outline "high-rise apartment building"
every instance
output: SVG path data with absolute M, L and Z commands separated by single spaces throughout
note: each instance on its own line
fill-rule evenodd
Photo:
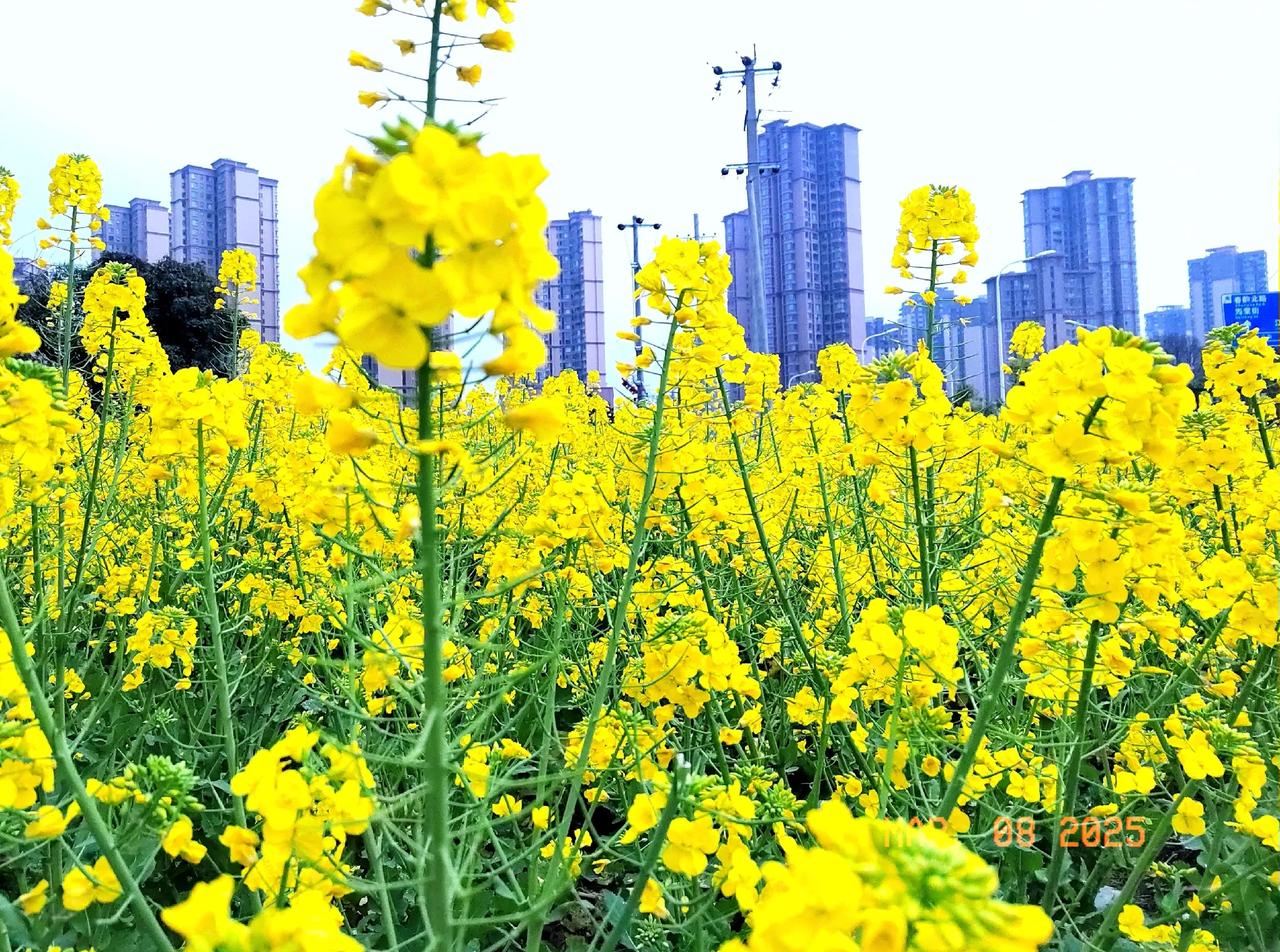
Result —
M 1004 337 L 999 343 L 999 353 L 1003 356 L 1007 352 L 1010 336 L 1020 322 L 1034 321 L 1045 326 L 1045 348 L 1050 349 L 1075 338 L 1075 328 L 1080 325 L 1095 327 L 1106 323 L 1100 315 L 1088 316 L 1085 305 L 1083 285 L 1079 273 L 1070 268 L 1064 253 L 1044 251 L 1026 261 L 1026 271 L 1005 273 L 984 282 L 994 324 L 997 298 L 999 300 L 999 323 Z
M 1238 252 L 1235 245 L 1208 249 L 1205 257 L 1188 260 L 1188 275 L 1190 292 L 1190 318 L 1187 331 L 1197 343 L 1203 343 L 1207 332 L 1224 324 L 1223 295 L 1238 293 L 1262 293 L 1269 289 L 1266 251 Z
M 279 342 L 280 336 L 277 195 L 278 181 L 258 175 L 258 171 L 241 162 L 220 158 L 209 168 L 190 165 L 171 173 L 171 253 L 175 260 L 201 263 L 216 277 L 223 250 L 239 248 L 252 252 L 258 260 L 258 315 L 256 323 L 265 341 Z
M 559 273 L 555 278 L 540 285 L 535 294 L 536 304 L 556 314 L 556 327 L 546 338 L 549 359 L 537 373 L 538 383 L 567 370 L 572 370 L 585 384 L 591 372 L 599 373 L 602 381 L 606 370 L 603 302 L 602 219 L 588 210 L 571 212 L 567 218 L 551 221 L 546 232 L 548 247 L 559 263 Z
M 1089 170 L 1069 172 L 1064 185 L 1026 191 L 1023 196 L 1025 253 L 1029 258 L 1052 250 L 1062 255 L 1062 268 L 1053 273 L 1066 284 L 1058 302 L 1070 310 L 1072 318 L 1092 326 L 1108 325 L 1136 333 L 1140 330 L 1136 274 L 1135 227 L 1132 178 L 1094 178 Z
M 1164 305 L 1144 315 L 1144 323 L 1143 336 L 1151 340 L 1159 340 L 1171 337 L 1185 337 L 1190 335 L 1191 317 L 1191 308 L 1178 305 Z
M 790 125 L 781 120 L 768 123 L 759 137 L 759 160 L 765 167 L 758 182 L 765 302 L 764 341 L 752 340 L 752 283 L 754 267 L 750 250 L 750 219 L 745 211 L 725 216 L 725 244 L 735 276 L 729 291 L 729 308 L 748 331 L 747 341 L 752 350 L 779 354 L 783 383 L 816 367 L 816 354 L 831 343 L 844 342 L 860 350 L 865 333 L 865 315 L 857 128 L 842 124 L 821 127 L 807 123 Z
M 103 224 L 100 237 L 106 246 L 106 250 L 131 255 L 150 263 L 157 262 L 170 254 L 170 218 L 168 209 L 155 200 L 134 197 L 127 206 L 105 204 L 110 213 L 110 220 Z

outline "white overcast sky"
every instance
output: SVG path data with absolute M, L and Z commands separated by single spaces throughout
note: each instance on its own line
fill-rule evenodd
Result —
M 705 233 L 721 233 L 721 215 L 743 206 L 742 179 L 719 175 L 721 164 L 743 160 L 742 97 L 735 83 L 713 99 L 711 64 L 732 65 L 756 43 L 761 59 L 783 61 L 781 86 L 760 99 L 764 117 L 859 126 L 867 314 L 892 314 L 897 304 L 880 292 L 896 278 L 888 266 L 901 197 L 920 183 L 961 184 L 974 194 L 981 229 L 979 279 L 1022 254 L 1021 191 L 1056 184 L 1073 168 L 1135 178 L 1140 309 L 1188 302 L 1186 260 L 1213 245 L 1267 249 L 1273 289 L 1277 272 L 1277 186 L 1280 169 L 1280 3 L 1275 0 L 622 0 L 518 0 L 514 55 L 469 50 L 460 60 L 484 65 L 481 93 L 504 99 L 481 123 L 491 149 L 540 153 L 552 174 L 541 192 L 553 216 L 588 207 L 605 217 L 606 320 L 612 332 L 629 317 L 629 238 L 612 227 L 635 213 L 663 223 L 663 233 L 689 233 L 697 211 Z M 352 47 L 394 65 L 400 58 L 391 38 L 421 38 L 420 22 L 400 17 L 369 20 L 354 13 L 355 0 L 4 0 L 0 53 L 0 160 L 18 175 L 25 193 L 14 235 L 26 234 L 43 211 L 47 169 L 60 151 L 87 151 L 102 165 L 108 202 L 143 196 L 168 201 L 168 172 L 183 165 L 235 157 L 280 180 L 281 296 L 286 307 L 302 292 L 293 275 L 310 254 L 312 196 L 357 133 L 375 130 L 377 116 L 353 103 L 357 89 L 378 88 L 382 77 L 345 66 Z M 449 77 L 444 93 L 471 91 Z M 34 238 L 26 238 L 15 252 L 33 253 Z

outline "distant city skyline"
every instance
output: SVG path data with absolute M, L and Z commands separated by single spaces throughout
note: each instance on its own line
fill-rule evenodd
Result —
M 1135 232 L 1134 181 L 1133 177 L 1094 177 L 1091 170 L 1081 169 L 1065 174 L 1062 185 L 1028 189 L 1023 195 L 1025 256 L 1041 264 L 1041 270 L 1049 279 L 1042 289 L 1048 317 L 1047 330 L 1052 332 L 1050 345 L 1058 344 L 1066 332 L 1057 324 L 1071 315 L 1094 326 L 1108 325 L 1137 334 L 1140 329 Z M 1053 257 L 1061 255 L 1061 262 L 1053 262 Z
M 1139 308 L 1189 304 L 1186 262 L 1220 245 L 1269 251 L 1271 288 L 1275 288 L 1277 121 L 1258 97 L 1274 86 L 1272 39 L 1280 30 L 1280 7 L 1266 0 L 1220 0 L 1210 11 L 1188 0 L 1169 0 L 1154 20 L 1146 5 L 1095 0 L 1027 6 L 1007 3 L 963 11 L 942 0 L 917 0 L 908 19 L 899 4 L 876 0 L 856 5 L 821 1 L 781 13 L 773 0 L 658 1 L 610 11 L 611 23 L 627 44 L 599 43 L 592 30 L 600 8 L 588 0 L 559 0 L 518 9 L 518 47 L 511 56 L 486 59 L 478 94 L 498 101 L 484 121 L 486 149 L 539 153 L 551 174 L 539 193 L 555 219 L 588 205 L 603 218 L 604 306 L 607 366 L 630 357 L 628 344 L 610 340 L 630 319 L 630 239 L 612 226 L 637 211 L 665 225 L 642 239 L 642 257 L 661 236 L 693 233 L 692 214 L 701 213 L 705 238 L 714 236 L 723 215 L 743 207 L 742 180 L 718 174 L 724 163 L 742 159 L 741 90 L 728 81 L 717 99 L 710 64 L 753 49 L 784 64 L 779 87 L 761 89 L 762 118 L 858 126 L 866 310 L 893 317 L 899 302 L 881 291 L 899 280 L 889 264 L 902 197 L 921 183 L 959 184 L 973 193 L 981 233 L 976 281 L 1022 253 L 1024 221 L 1018 201 L 1023 190 L 1052 183 L 1073 167 L 1135 178 Z M 349 146 L 397 112 L 364 109 L 354 101 L 371 76 L 343 65 L 353 47 L 394 64 L 412 64 L 391 45 L 389 21 L 356 16 L 347 5 L 320 5 L 306 11 L 307 43 L 281 43 L 299 27 L 297 7 L 235 0 L 199 12 L 159 0 L 134 0 L 129 18 L 94 0 L 66 0 L 58 4 L 16 4 L 6 24 L 17 35 L 57 35 L 72 20 L 104 49 L 145 49 L 92 73 L 94 100 L 129 104 L 120 108 L 76 110 L 73 126 L 49 102 L 79 102 L 86 96 L 84 71 L 49 70 L 44 46 L 16 44 L 0 62 L 0 81 L 18 90 L 40 75 L 39 95 L 14 95 L 0 102 L 0 124 L 15 131 L 0 147 L 0 162 L 12 168 L 24 187 L 15 222 L 15 255 L 36 257 L 34 221 L 46 211 L 47 172 L 59 152 L 85 151 L 101 164 L 108 200 L 144 195 L 164 201 L 162 177 L 197 156 L 239 155 L 287 179 L 279 198 L 281 311 L 302 298 L 296 272 L 311 255 L 313 198 Z M 937 81 L 903 70 L 903 45 L 920 39 L 921 24 L 935 24 L 961 66 L 960 94 L 924 113 L 911 102 L 930 97 Z M 235 69 L 227 69 L 225 44 L 171 44 L 166 39 L 230 22 L 256 24 L 235 36 Z M 1070 75 L 1069 101 L 1055 107 L 1040 76 Z M 441 117 L 466 123 L 483 108 L 459 101 L 445 106 Z M 473 91 L 447 76 L 441 93 L 459 100 Z M 218 76 L 217 83 L 157 82 L 156 77 Z M 318 368 L 322 346 L 297 344 Z M 154 116 L 163 116 L 163 133 L 144 133 Z

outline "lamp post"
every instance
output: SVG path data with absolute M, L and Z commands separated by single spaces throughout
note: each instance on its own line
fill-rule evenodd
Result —
M 889 324 L 886 322 L 888 329 L 874 333 L 865 337 L 863 343 L 864 350 L 867 342 L 896 333 L 903 330 L 907 330 L 906 325 L 898 324 Z
M 790 389 L 798 379 L 814 374 L 819 372 L 815 369 L 805 370 L 791 376 L 788 380 L 786 389 Z
M 998 271 L 995 280 L 995 304 L 994 313 L 997 337 L 996 346 L 998 387 L 1001 404 L 1006 396 L 1006 383 L 1003 368 L 1004 348 L 1005 350 L 1001 307 L 1000 280 L 1004 273 L 1015 267 L 1036 259 L 1058 254 L 1057 250 L 1044 250 L 1032 256 L 1016 259 L 1010 262 Z
M 641 306 L 638 291 L 637 275 L 640 269 L 638 232 L 643 228 L 651 228 L 656 231 L 660 229 L 660 223 L 646 223 L 642 217 L 632 215 L 630 223 L 618 223 L 617 228 L 621 231 L 631 228 L 633 236 L 633 254 L 632 265 L 634 317 L 638 319 L 641 315 Z M 645 395 L 643 371 L 637 369 L 635 387 L 636 404 L 642 403 Z M 635 352 L 638 358 L 643 348 L 642 338 L 635 341 Z M 642 336 L 641 326 L 636 326 L 634 330 L 638 338 Z

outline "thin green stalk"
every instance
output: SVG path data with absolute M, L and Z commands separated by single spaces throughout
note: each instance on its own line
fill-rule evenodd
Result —
M 436 512 L 435 457 L 430 453 L 419 454 L 416 492 L 419 510 L 419 561 L 421 576 L 420 604 L 424 634 L 422 675 L 424 743 L 423 754 L 424 776 L 423 820 L 425 829 L 424 862 L 419 891 L 428 916 L 433 949 L 450 950 L 454 944 L 452 915 L 456 883 L 452 867 L 449 834 L 449 766 L 446 727 L 446 689 L 444 677 L 442 604 L 440 570 L 440 545 Z M 431 441 L 434 431 L 431 403 L 432 374 L 427 364 L 417 371 L 418 440 Z
M 229 678 L 217 599 L 217 587 L 212 554 L 206 481 L 206 456 L 204 448 L 203 421 L 197 422 L 197 456 L 199 503 L 199 529 L 204 568 L 204 587 L 208 627 L 215 663 L 218 720 L 229 779 L 239 771 L 235 726 L 231 711 Z M 246 826 L 246 815 L 241 798 L 232 797 L 233 811 L 238 825 Z M 251 894 L 251 903 L 257 904 L 256 896 Z
M 1248 403 L 1258 425 L 1259 436 L 1268 468 L 1275 469 L 1277 465 L 1270 442 L 1266 424 L 1261 412 L 1260 406 L 1256 396 L 1248 397 Z
M 76 277 L 75 261 L 76 255 L 76 245 L 69 243 L 68 248 L 67 283 L 66 297 L 63 304 L 59 334 L 59 352 L 63 390 L 64 395 L 68 391 L 71 362 L 71 351 L 72 329 L 76 291 L 75 281 Z M 74 207 L 70 209 L 70 231 L 76 233 L 77 215 L 78 209 Z
M 680 802 L 679 793 L 679 769 L 671 772 L 672 782 L 667 801 L 652 834 L 630 895 L 606 940 L 600 947 L 599 952 L 612 952 L 627 932 L 641 901 L 644 889 L 659 858 L 670 825 L 676 814 Z M 594 952 L 594 942 L 590 950 Z
M 733 429 L 729 408 L 730 404 L 723 374 L 718 368 L 716 374 L 726 416 L 726 428 L 735 453 L 738 469 L 759 542 L 780 604 L 791 631 L 810 669 L 814 688 L 820 696 L 826 697 L 830 694 L 828 686 L 820 674 L 816 661 L 804 636 L 801 624 L 785 588 L 775 555 L 770 547 L 756 497 L 750 481 L 745 458 L 738 435 Z
M 583 782 L 583 775 L 593 743 L 596 730 L 604 708 L 605 694 L 612 680 L 622 631 L 626 624 L 631 592 L 638 570 L 641 554 L 648 538 L 648 511 L 657 480 L 657 463 L 673 346 L 678 324 L 672 319 L 664 349 L 650 427 L 644 482 L 633 525 L 633 537 L 627 565 L 612 616 L 605 656 L 598 670 L 580 753 L 572 769 L 572 779 L 566 801 L 567 807 L 560 821 L 555 842 L 563 842 L 572 818 L 572 806 L 576 801 Z M 543 890 L 559 887 L 561 852 L 557 852 L 556 866 L 544 883 Z M 529 948 L 535 950 L 541 945 L 540 926 L 531 922 Z M 681 292 L 675 311 L 682 303 L 685 294 Z
M 997 658 L 963 753 L 945 793 L 937 815 L 947 817 L 956 806 L 968 774 L 995 710 L 1001 704 L 1000 691 L 1012 665 L 1015 645 L 1028 609 L 1043 554 L 1065 485 L 1065 478 L 1054 476 L 1023 573 L 1020 586 Z M 1082 428 L 1087 435 L 1106 398 L 1100 397 L 1094 401 L 1083 421 Z
M 850 613 L 844 579 L 839 560 L 839 552 L 835 534 L 833 514 L 822 462 L 817 460 L 818 481 L 822 500 L 827 539 L 838 603 L 841 615 L 841 631 L 846 642 L 850 635 Z M 811 422 L 810 431 L 812 444 L 816 455 L 819 449 L 815 430 Z
M 163 952 L 173 952 L 173 947 L 142 893 L 139 885 L 121 854 L 113 836 L 98 809 L 97 802 L 88 792 L 76 768 L 64 735 L 54 729 L 53 714 L 30 656 L 9 593 L 7 578 L 0 575 L 0 621 L 9 639 L 14 665 L 27 692 L 37 722 L 49 742 L 61 778 L 69 787 L 93 838 L 117 878 L 142 929 L 148 933 L 155 947 Z
M 956 806 L 966 779 L 996 708 L 1001 705 L 1001 689 L 1012 665 L 1015 645 L 1031 600 L 1043 553 L 1065 484 L 1064 478 L 1054 477 L 1023 572 L 1021 583 L 995 663 L 984 689 L 984 695 L 971 728 L 968 740 L 936 814 L 947 818 Z
M 1073 728 L 1074 741 L 1064 780 L 1062 807 L 1058 814 L 1054 829 L 1060 829 L 1063 817 L 1074 816 L 1080 770 L 1084 749 L 1087 743 L 1086 730 L 1094 669 L 1101 626 L 1096 620 L 1090 623 Z M 1065 858 L 1065 851 L 1061 844 L 1061 837 L 1056 836 L 1052 838 L 1051 856 L 1042 905 L 1046 913 L 1050 912 L 1054 903 Z
M 924 605 L 929 607 L 933 602 L 931 587 L 932 572 L 930 568 L 931 559 L 929 542 L 926 531 L 921 492 L 917 451 L 914 447 L 909 447 L 909 459 L 911 471 L 912 500 L 919 555 L 919 569 L 921 588 L 921 597 Z
M 1172 829 L 1172 822 L 1182 802 L 1196 796 L 1202 784 L 1202 780 L 1191 780 L 1172 802 L 1170 807 L 1161 817 L 1118 894 L 1112 901 L 1102 924 L 1095 938 L 1098 952 L 1108 952 L 1117 939 L 1117 925 L 1119 916 L 1125 905 L 1129 903 L 1156 856 L 1163 847 Z M 1255 683 L 1254 676 L 1260 667 L 1276 653 L 1274 647 L 1268 647 L 1262 651 L 1244 680 L 1227 719 L 1228 723 L 1233 722 L 1246 705 L 1248 697 Z
M 419 517 L 419 560 L 421 579 L 420 604 L 424 636 L 421 684 L 423 692 L 423 824 L 426 832 L 418 892 L 420 905 L 424 908 L 434 949 L 449 950 L 454 947 L 453 911 L 456 883 L 451 856 L 449 833 L 449 770 L 446 716 L 447 699 L 444 678 L 440 546 L 436 517 L 435 456 L 419 453 L 416 488 Z M 425 111 L 429 122 L 435 119 L 444 0 L 433 0 L 431 12 L 431 32 Z M 430 368 L 426 364 L 417 370 L 418 440 L 432 439 L 434 417 Z M 429 238 L 420 263 L 429 269 L 437 258 L 434 242 Z
M 95 448 L 95 453 L 85 498 L 83 522 L 75 570 L 72 580 L 72 588 L 73 594 L 78 589 L 84 567 L 101 464 L 103 455 L 106 429 L 109 416 L 111 389 L 113 377 L 115 342 L 115 332 L 118 321 L 118 311 L 113 308 L 109 338 L 109 345 L 99 417 L 99 425 Z
M 398 948 L 400 944 L 397 931 L 394 911 L 391 904 L 381 854 L 381 841 L 372 824 L 363 835 L 367 853 L 370 859 L 371 870 L 378 888 L 379 907 L 384 923 L 384 927 L 392 948 Z
M 903 683 L 907 657 L 907 646 L 905 637 L 903 637 L 897 667 L 893 703 L 887 740 L 885 763 L 877 789 L 877 818 L 883 817 L 888 797 L 888 785 L 892 773 L 896 748 L 896 735 Z

